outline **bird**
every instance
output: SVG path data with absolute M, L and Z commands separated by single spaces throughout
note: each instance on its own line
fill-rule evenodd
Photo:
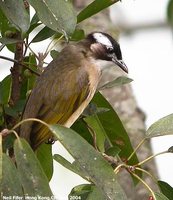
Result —
M 105 61 L 114 63 L 117 66 L 121 68 L 124 72 L 128 73 L 128 69 L 122 58 L 122 55 L 119 43 L 110 35 L 106 33 L 98 31 L 96 31 L 87 35 L 84 39 L 74 43 L 70 43 L 65 46 L 55 59 L 50 62 L 43 72 L 38 78 L 32 91 L 28 99 L 22 115 L 22 120 L 29 118 L 37 118 L 49 124 L 59 124 L 64 126 L 70 128 L 72 125 L 79 117 L 92 99 L 97 89 L 97 87 L 101 78 L 103 68 L 101 63 Z M 33 149 L 36 150 L 41 144 L 46 142 L 52 137 L 52 133 L 48 129 L 48 128 L 39 123 L 30 121 L 21 125 L 19 135 L 27 140 Z

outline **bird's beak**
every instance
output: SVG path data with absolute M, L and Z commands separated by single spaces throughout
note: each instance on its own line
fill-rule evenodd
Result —
M 127 73 L 128 73 L 128 69 L 126 65 L 123 60 L 119 60 L 116 58 L 112 58 L 112 61 L 124 71 Z

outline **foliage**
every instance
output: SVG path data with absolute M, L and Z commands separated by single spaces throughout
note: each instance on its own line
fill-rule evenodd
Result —
M 173 26 L 173 0 L 169 0 L 168 2 L 167 11 L 167 18 L 169 23 L 172 28 Z
M 58 56 L 58 52 L 51 46 L 54 41 L 58 42 L 65 39 L 71 41 L 77 41 L 83 39 L 85 35 L 85 30 L 78 29 L 77 25 L 88 18 L 117 2 L 117 0 L 95 0 L 85 8 L 77 15 L 70 0 L 35 1 L 31 0 L 26 1 L 20 0 L 5 0 L 0 2 L 0 31 L 1 35 L 0 40 L 0 52 L 5 47 L 14 54 L 14 59 L 0 55 L 0 59 L 5 59 L 14 62 L 13 71 L 0 82 L 0 178 L 1 183 L 0 188 L 1 195 L 6 197 L 15 196 L 25 197 L 29 196 L 52 197 L 52 192 L 49 186 L 49 182 L 53 173 L 53 159 L 71 171 L 72 171 L 85 179 L 90 183 L 74 187 L 69 195 L 69 199 L 76 196 L 88 200 L 112 199 L 126 200 L 126 196 L 117 179 L 117 175 L 122 169 L 126 169 L 133 178 L 136 183 L 142 180 L 141 171 L 147 172 L 140 166 L 152 158 L 147 158 L 143 161 L 139 162 L 136 154 L 137 150 L 144 141 L 150 138 L 173 133 L 173 125 L 172 127 L 173 116 L 170 115 L 160 120 L 154 124 L 148 129 L 146 137 L 134 151 L 133 149 L 128 134 L 117 114 L 109 103 L 100 92 L 96 93 L 91 103 L 83 114 L 70 129 L 59 125 L 53 125 L 47 124 L 37 119 L 32 119 L 45 125 L 63 145 L 74 158 L 74 162 L 72 164 L 60 155 L 52 155 L 51 146 L 43 143 L 35 153 L 26 141 L 18 137 L 17 133 L 19 125 L 26 122 L 20 122 L 21 115 L 28 96 L 34 85 L 36 79 L 42 71 L 44 60 L 50 52 L 53 59 Z M 154 193 L 149 186 L 145 183 L 146 188 L 148 189 L 154 199 L 171 199 L 169 193 L 173 193 L 173 189 L 166 183 L 159 181 L 160 193 Z M 42 55 L 34 53 L 31 48 L 32 43 L 41 42 L 48 38 L 53 38 L 47 49 Z M 126 77 L 119 77 L 113 81 L 105 84 L 100 89 L 105 89 L 126 84 L 133 81 Z M 35 15 L 31 17 L 30 9 L 30 5 L 36 10 Z M 171 148 L 166 152 L 172 152 Z

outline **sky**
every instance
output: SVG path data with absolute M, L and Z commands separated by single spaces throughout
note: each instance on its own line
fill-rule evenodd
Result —
M 157 120 L 173 112 L 173 96 L 172 92 L 173 78 L 173 36 L 171 31 L 168 27 L 164 29 L 161 28 L 153 30 L 138 31 L 130 35 L 120 34 L 120 43 L 124 60 L 129 69 L 129 77 L 133 79 L 132 85 L 135 97 L 136 97 L 138 104 L 143 110 L 146 113 L 147 119 L 146 123 L 148 127 Z M 166 19 L 166 11 L 167 1 L 159 0 L 123 0 L 123 1 L 112 6 L 111 11 L 111 17 L 115 25 L 122 23 L 133 26 L 144 23 L 164 22 Z M 84 181 L 79 177 L 68 171 L 57 163 L 55 165 L 55 174 L 50 184 L 54 192 L 59 200 L 66 200 L 69 193 L 75 185 L 84 183 Z M 173 155 L 166 155 L 156 158 L 156 161 L 161 179 L 168 182 L 169 184 L 173 186 L 173 175 L 172 171 L 173 167 Z M 152 139 L 152 146 L 154 153 L 157 153 L 166 150 L 173 145 L 173 136 L 166 136 Z M 9 62 L 0 60 L 2 66 L 7 66 L 0 68 L 0 80 L 8 74 L 9 74 Z M 64 148 L 59 143 L 54 147 L 56 153 L 63 154 L 63 156 L 72 162 L 73 160 Z M 42 49 L 44 49 L 48 45 L 46 40 Z M 34 48 L 40 48 L 36 43 Z

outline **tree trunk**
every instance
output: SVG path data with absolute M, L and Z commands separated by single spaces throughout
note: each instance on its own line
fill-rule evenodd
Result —
M 146 131 L 145 122 L 145 115 L 141 109 L 138 106 L 136 101 L 130 84 L 128 84 L 123 86 L 105 90 L 101 93 L 107 98 L 114 108 L 123 122 L 126 129 L 129 134 L 133 147 L 136 147 L 139 143 L 145 136 L 145 129 Z M 118 38 L 119 33 L 116 29 L 115 25 L 112 24 L 110 18 L 109 13 L 109 9 L 107 9 L 89 19 L 84 21 L 81 26 L 87 33 L 95 31 L 101 31 L 106 32 L 113 36 L 114 38 Z M 145 187 L 140 183 L 136 187 L 134 186 L 131 178 L 128 173 L 124 171 L 120 173 L 119 177 L 121 184 L 125 191 L 129 200 L 148 199 L 149 195 Z M 110 70 L 104 72 L 101 84 L 112 79 L 114 79 L 119 76 L 124 75 L 123 72 L 115 67 L 111 67 Z M 138 152 L 138 157 L 141 162 L 143 160 L 152 154 L 150 143 L 146 142 L 140 149 Z M 142 167 L 146 170 L 157 175 L 156 165 L 153 160 Z M 153 190 L 156 191 L 157 187 L 149 177 L 144 175 L 143 180 L 148 183 Z M 83 1 L 75 0 L 75 6 L 80 9 L 91 1 Z

